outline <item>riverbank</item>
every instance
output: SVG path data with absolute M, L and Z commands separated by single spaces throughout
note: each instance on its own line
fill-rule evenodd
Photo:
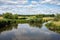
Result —
M 35 15 L 21 15 L 9 13 L 8 12 L 1 15 L 0 16 L 0 27 L 8 25 L 15 23 L 15 24 L 18 23 L 16 24 L 21 23 L 31 23 L 29 24 L 33 23 L 35 24 L 38 23 L 36 24 L 40 23 L 41 24 L 50 20 L 53 20 L 55 15 L 54 14 L 48 15 L 43 14 Z
M 51 21 L 51 22 L 46 24 L 47 28 L 48 28 L 53 31 L 60 33 L 60 21 Z
M 24 15 L 20 15 L 22 16 L 18 16 L 17 20 L 16 18 L 13 18 L 9 19 L 11 18 L 6 18 L 2 16 L 0 16 L 0 26 L 4 25 L 8 25 L 14 23 L 41 23 L 41 24 L 50 20 L 53 20 L 55 18 L 51 17 L 41 17 L 38 15 L 28 15 L 30 16 L 26 15 L 28 16 Z
M 6 19 L 2 17 L 0 20 L 0 23 L 4 23 L 4 22 L 8 23 L 6 22 L 11 23 L 29 23 L 30 22 L 31 23 L 36 22 L 41 23 L 46 22 L 50 20 L 54 20 L 53 19 L 52 17 L 46 17 L 40 18 L 36 18 L 30 17 L 32 18 L 26 18 L 26 19 L 22 17 L 23 18 L 17 19 Z

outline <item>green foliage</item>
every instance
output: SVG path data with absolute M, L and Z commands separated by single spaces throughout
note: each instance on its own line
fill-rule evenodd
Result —
M 3 17 L 9 19 L 13 19 L 13 17 L 12 13 L 11 13 L 5 12 L 7 13 L 3 13 Z
M 36 18 L 42 18 L 44 16 L 42 15 L 36 15 Z
M 46 26 L 48 28 L 52 31 L 54 31 L 60 33 L 60 26 L 56 25 L 52 22 L 51 23 L 47 23 Z
M 13 17 L 14 19 L 18 19 L 18 15 L 16 14 L 14 14 Z
M 55 15 L 53 14 L 39 14 L 41 15 L 37 15 L 37 17 L 55 17 Z
M 49 27 L 54 26 L 52 22 L 51 23 L 47 23 L 46 26 Z
M 56 17 L 59 18 L 60 18 L 60 14 L 57 14 Z
M 21 20 L 19 19 L 15 21 L 18 23 L 28 23 L 30 21 L 26 20 Z
M 3 13 L 3 17 L 7 19 L 18 19 L 18 15 L 16 14 L 12 15 L 14 14 L 10 13 L 6 12 L 7 13 Z
M 55 16 L 54 21 L 58 21 L 60 20 L 56 17 Z
M 54 21 L 59 21 L 60 19 L 60 14 L 57 13 L 55 17 Z
M 32 23 L 43 23 L 42 18 L 37 18 L 33 19 L 30 19 L 29 22 Z

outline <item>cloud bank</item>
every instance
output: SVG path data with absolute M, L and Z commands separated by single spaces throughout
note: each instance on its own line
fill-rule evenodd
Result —
M 31 14 L 29 15 L 34 14 L 41 14 L 39 13 L 44 14 L 51 14 L 60 13 L 60 0 L 0 0 L 0 14 L 4 13 L 5 12 L 9 12 L 21 14 L 25 15 L 24 14 L 26 15 L 29 14 L 27 15 Z

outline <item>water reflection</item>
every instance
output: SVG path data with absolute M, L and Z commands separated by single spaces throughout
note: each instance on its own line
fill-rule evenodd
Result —
M 42 24 L 40 23 L 29 23 L 29 25 L 33 27 L 37 27 L 41 28 L 42 26 Z
M 60 29 L 53 28 L 53 29 L 49 27 L 48 29 L 57 33 L 60 33 Z
M 48 26 L 44 26 L 46 27 L 51 31 L 53 31 L 57 33 L 60 33 L 60 27 L 59 29 L 60 26 L 56 26 L 52 24 L 49 24 L 49 23 L 53 22 L 52 21 L 48 21 L 47 24 L 48 24 L 50 25 Z M 51 26 L 52 25 L 54 26 Z
M 9 30 L 3 31 L 0 33 L 0 40 L 60 40 L 60 34 L 58 34 L 49 30 L 48 30 L 43 24 L 41 28 L 38 28 L 41 26 L 37 27 L 33 27 L 32 25 L 26 23 L 24 24 L 18 24 L 17 29 L 13 27 L 12 28 L 12 29 L 8 31 Z M 34 24 L 33 23 L 33 25 L 34 25 Z M 35 25 L 36 25 L 36 24 L 35 23 Z M 46 31 L 46 29 L 47 29 L 47 30 Z
M 1 25 L 0 29 L 0 33 L 4 31 L 8 31 L 14 29 L 12 28 L 17 29 L 17 24 L 9 24 L 11 25 L 7 25 L 3 27 Z

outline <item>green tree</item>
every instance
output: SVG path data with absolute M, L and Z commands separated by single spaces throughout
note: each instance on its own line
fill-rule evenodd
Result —
M 18 15 L 16 14 L 12 15 L 15 17 L 12 18 L 17 19 L 18 19 Z
M 11 13 L 5 12 L 7 13 L 3 13 L 3 17 L 9 19 L 13 19 L 13 17 L 12 13 Z

